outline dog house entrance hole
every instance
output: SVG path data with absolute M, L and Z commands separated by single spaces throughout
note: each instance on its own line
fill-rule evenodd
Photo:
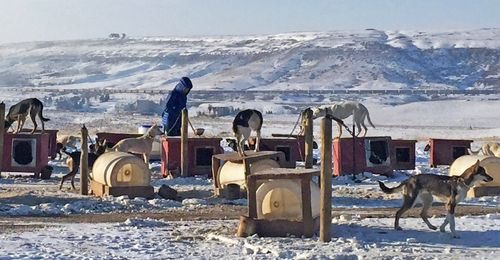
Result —
M 290 156 L 291 150 L 289 146 L 276 146 L 275 150 L 278 151 L 280 151 L 284 153 L 285 155 L 285 159 L 287 162 L 290 161 Z
M 210 166 L 211 164 L 211 160 L 212 156 L 214 153 L 214 148 L 212 147 L 203 147 L 201 148 L 196 148 L 196 165 L 199 166 Z
M 12 166 L 35 166 L 36 150 L 36 140 L 32 139 L 12 139 Z
M 453 155 L 453 159 L 456 159 L 464 155 L 466 155 L 466 147 L 453 147 L 452 150 Z
M 406 147 L 395 148 L 396 154 L 396 161 L 399 162 L 410 162 L 410 148 Z
M 368 144 L 366 147 L 367 151 L 366 150 L 367 158 L 367 164 L 376 165 L 387 165 L 390 163 L 388 159 L 388 144 L 387 140 L 370 140 L 369 139 Z

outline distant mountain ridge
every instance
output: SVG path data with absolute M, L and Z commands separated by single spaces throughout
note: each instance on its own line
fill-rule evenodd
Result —
M 436 33 L 414 32 L 393 32 L 370 29 L 357 32 L 335 32 L 293 33 L 258 36 L 231 36 L 188 38 L 175 38 L 157 37 L 16 43 L 0 45 L 0 86 L 5 87 L 88 88 L 155 89 L 171 88 L 181 76 L 191 76 L 196 89 L 211 90 L 279 90 L 308 89 L 312 90 L 347 89 L 500 89 L 500 28 L 486 28 L 469 31 Z

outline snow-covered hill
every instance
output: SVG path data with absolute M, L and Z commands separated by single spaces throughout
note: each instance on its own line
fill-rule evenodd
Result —
M 170 87 L 182 76 L 186 75 L 192 78 L 197 89 L 212 90 L 229 90 L 356 89 L 405 89 L 409 88 L 466 89 L 500 88 L 500 28 L 458 32 L 435 33 L 368 30 L 356 32 L 295 33 L 263 36 L 234 36 L 187 38 L 163 38 L 155 37 L 139 38 L 17 43 L 0 45 L 0 86 L 10 87 L 33 86 L 76 88 L 165 89 L 165 83 Z

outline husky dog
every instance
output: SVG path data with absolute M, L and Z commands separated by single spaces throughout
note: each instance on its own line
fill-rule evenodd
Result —
M 51 120 L 42 116 L 43 109 L 43 105 L 41 101 L 36 98 L 30 98 L 21 101 L 14 105 L 10 107 L 8 112 L 5 118 L 5 128 L 9 128 L 13 123 L 13 122 L 17 121 L 17 127 L 14 133 L 19 133 L 22 129 L 26 120 L 26 118 L 29 114 L 34 126 L 31 134 L 35 132 L 37 128 L 37 124 L 35 118 L 37 114 L 41 121 L 42 127 L 42 133 L 44 133 L 44 122 Z
M 312 108 L 313 114 L 313 119 L 326 116 L 327 114 L 342 120 L 347 118 L 353 115 L 353 121 L 357 128 L 358 132 L 357 137 L 361 132 L 361 126 L 364 130 L 363 138 L 367 133 L 367 128 L 364 122 L 366 118 L 371 126 L 375 129 L 375 127 L 371 121 L 368 110 L 364 105 L 358 102 L 354 101 L 344 101 L 328 105 Z M 338 139 L 342 134 L 342 125 L 337 121 L 338 128 L 339 132 Z
M 450 223 L 450 229 L 453 237 L 458 238 L 455 229 L 455 224 L 454 215 L 457 204 L 466 197 L 468 190 L 477 184 L 482 181 L 489 182 L 494 179 L 486 173 L 484 168 L 479 165 L 479 159 L 475 164 L 470 167 L 460 176 L 446 176 L 430 174 L 422 174 L 413 176 L 403 182 L 399 185 L 393 188 L 389 188 L 379 181 L 379 185 L 383 192 L 389 194 L 402 191 L 403 195 L 403 206 L 396 212 L 394 228 L 397 230 L 403 230 L 399 225 L 399 220 L 403 213 L 413 207 L 417 198 L 421 200 L 423 205 L 420 216 L 430 229 L 435 230 L 438 228 L 430 223 L 427 217 L 427 210 L 432 206 L 433 197 L 446 203 L 447 215 L 443 223 L 440 227 L 440 232 L 445 232 L 445 227 Z
M 471 150 L 473 149 L 468 149 L 469 154 L 473 155 L 477 155 L 481 152 L 484 155 L 489 156 L 493 156 L 500 157 L 500 143 L 493 142 L 490 142 L 483 144 L 481 148 L 479 150 L 475 151 Z
M 125 152 L 143 154 L 144 161 L 148 166 L 149 162 L 149 159 L 152 148 L 152 146 L 155 136 L 164 134 L 157 125 L 156 123 L 149 128 L 145 134 L 139 137 L 135 138 L 130 138 L 122 139 L 111 148 L 111 150 Z
M 252 130 L 256 131 L 257 136 L 254 151 L 257 152 L 259 151 L 259 146 L 261 135 L 261 130 L 263 122 L 263 118 L 261 112 L 252 109 L 248 109 L 242 111 L 238 113 L 233 121 L 232 129 L 235 136 L 237 140 L 237 151 L 240 156 L 245 156 L 244 149 L 243 149 L 245 141 L 249 138 Z
M 64 149 L 61 149 L 63 153 L 67 154 L 68 156 L 66 163 L 70 171 L 70 172 L 62 177 L 60 184 L 59 189 L 62 189 L 63 184 L 67 179 L 71 178 L 71 184 L 73 189 L 76 189 L 74 185 L 74 180 L 75 176 L 79 169 L 80 164 L 81 152 L 77 151 L 69 153 Z M 96 143 L 92 150 L 88 154 L 88 166 L 90 170 L 91 170 L 94 163 L 99 156 L 103 154 L 106 150 L 106 139 L 102 142 L 96 139 Z

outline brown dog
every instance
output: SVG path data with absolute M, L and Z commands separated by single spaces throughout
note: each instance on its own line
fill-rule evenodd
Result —
M 42 116 L 43 109 L 43 105 L 41 101 L 35 98 L 30 98 L 21 101 L 18 103 L 10 107 L 8 113 L 5 118 L 5 129 L 9 128 L 13 123 L 13 122 L 17 121 L 17 127 L 14 133 L 19 133 L 22 129 L 26 120 L 28 113 L 34 125 L 31 135 L 35 132 L 37 128 L 36 118 L 37 114 L 41 121 L 42 127 L 42 132 L 43 134 L 45 129 L 44 126 L 44 122 L 51 120 Z
M 381 182 L 378 183 L 384 193 L 391 194 L 400 191 L 403 193 L 403 204 L 396 214 L 394 228 L 397 230 L 403 230 L 399 225 L 399 220 L 403 213 L 413 207 L 417 199 L 422 200 L 423 206 L 420 216 L 430 229 L 436 230 L 438 228 L 432 225 L 427 218 L 427 210 L 432 206 L 433 197 L 446 203 L 446 207 L 448 213 L 444 222 L 440 227 L 440 232 L 445 232 L 445 227 L 450 223 L 450 229 L 454 238 L 458 238 L 455 229 L 455 221 L 454 219 L 455 209 L 459 202 L 465 198 L 469 189 L 482 181 L 489 182 L 494 179 L 486 173 L 483 167 L 479 166 L 479 159 L 475 164 L 470 167 L 460 176 L 447 176 L 431 174 L 422 174 L 413 176 L 404 181 L 398 186 L 390 189 Z

